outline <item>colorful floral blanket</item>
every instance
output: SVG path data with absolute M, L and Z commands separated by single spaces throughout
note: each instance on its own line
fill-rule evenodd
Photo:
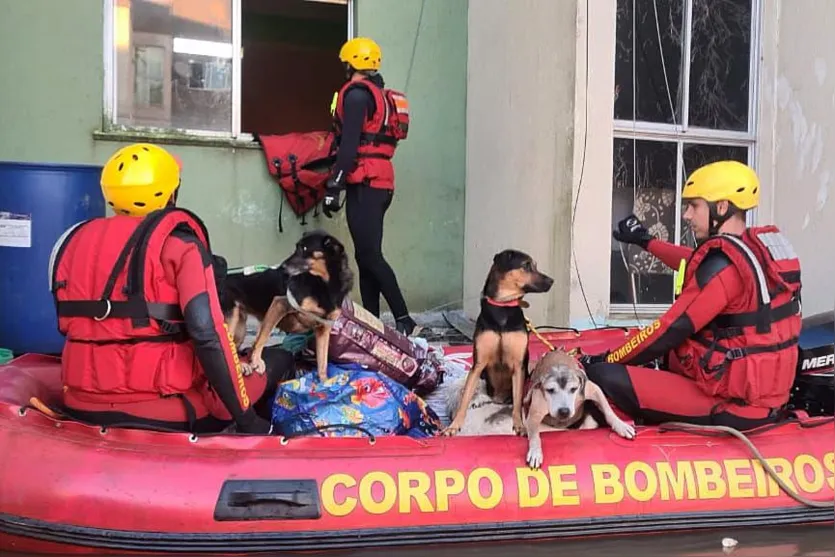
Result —
M 382 374 L 355 364 L 328 364 L 328 379 L 322 384 L 314 371 L 279 385 L 272 410 L 272 421 L 278 434 L 289 437 L 316 435 L 331 437 L 348 437 L 398 435 L 405 435 L 415 438 L 431 437 L 438 434 L 442 425 L 437 415 L 422 399 L 402 385 Z

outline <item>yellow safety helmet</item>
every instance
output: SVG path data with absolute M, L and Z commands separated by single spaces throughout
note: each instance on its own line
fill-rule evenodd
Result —
M 341 48 L 339 54 L 339 59 L 343 62 L 348 64 L 354 69 L 359 71 L 368 70 L 379 70 L 381 64 L 382 54 L 380 47 L 374 40 L 364 37 L 358 37 L 348 40 Z
M 164 208 L 180 184 L 180 162 L 166 150 L 156 145 L 144 143 L 139 143 L 124 147 L 116 152 L 105 164 L 101 176 L 101 185 L 104 198 L 117 214 L 136 216 L 143 216 L 155 210 Z
M 759 180 L 753 169 L 742 163 L 732 160 L 724 160 L 715 162 L 702 166 L 691 174 L 683 189 L 682 198 L 686 199 L 701 198 L 711 203 L 723 200 L 727 200 L 740 210 L 748 210 L 758 205 L 760 185 Z

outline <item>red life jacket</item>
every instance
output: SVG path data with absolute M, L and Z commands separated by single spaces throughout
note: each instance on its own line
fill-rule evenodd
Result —
M 62 356 L 62 379 L 65 392 L 72 391 L 73 396 L 91 402 L 135 402 L 184 393 L 205 380 L 196 358 L 192 344 L 185 332 L 176 286 L 166 276 L 161 259 L 162 245 L 177 227 L 188 227 L 210 249 L 206 228 L 198 217 L 184 209 L 168 208 L 150 213 L 143 219 L 126 216 L 93 219 L 68 230 L 55 246 L 50 263 L 51 288 L 55 299 L 59 331 L 67 337 Z
M 372 114 L 367 114 L 362 129 L 356 165 L 345 181 L 349 184 L 365 183 L 371 187 L 383 189 L 394 189 L 394 169 L 391 159 L 400 140 L 406 139 L 410 122 L 408 101 L 403 93 L 390 89 L 384 89 L 367 79 L 349 81 L 339 90 L 334 117 L 334 128 L 337 135 L 341 134 L 344 111 L 344 97 L 350 87 L 365 87 L 373 97 L 376 108 Z
M 278 183 L 283 191 L 279 213 L 279 231 L 283 232 L 282 216 L 285 197 L 296 215 L 301 218 L 301 224 L 306 224 L 305 217 L 310 210 L 315 208 L 325 195 L 325 186 L 336 158 L 334 132 L 316 131 L 315 132 L 293 133 L 278 135 L 268 135 L 256 134 L 255 138 L 261 144 L 267 161 L 268 171 Z
M 738 270 L 745 285 L 744 299 L 746 303 L 741 312 L 718 315 L 704 330 L 698 332 L 670 354 L 670 368 L 694 379 L 706 394 L 758 407 L 779 408 L 787 402 L 794 379 L 798 356 L 797 342 L 801 327 L 800 291 L 801 287 L 800 262 L 787 238 L 774 225 L 747 229 L 740 238 L 727 235 L 718 235 L 707 240 L 693 252 L 685 272 L 685 283 L 695 280 L 696 269 L 711 250 L 721 250 Z

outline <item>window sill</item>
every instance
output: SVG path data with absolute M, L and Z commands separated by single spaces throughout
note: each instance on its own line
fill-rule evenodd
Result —
M 154 131 L 123 129 L 114 129 L 112 130 L 97 130 L 93 132 L 93 139 L 103 141 L 131 141 L 173 145 L 184 145 L 208 147 L 226 147 L 230 148 L 260 150 L 262 146 L 257 141 L 250 139 L 213 136 L 208 135 L 204 136 L 170 130 Z
M 611 326 L 625 327 L 645 326 L 651 323 L 657 319 L 669 309 L 670 305 L 655 305 L 648 308 L 638 306 L 637 310 L 629 306 L 628 308 L 619 306 L 611 307 L 605 323 Z

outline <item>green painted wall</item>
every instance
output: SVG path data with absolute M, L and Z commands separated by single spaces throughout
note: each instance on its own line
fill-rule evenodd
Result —
M 357 32 L 377 39 L 384 51 L 383 74 L 391 88 L 405 89 L 410 99 L 413 122 L 409 139 L 401 145 L 396 156 L 397 191 L 386 221 L 384 252 L 394 268 L 413 313 L 461 298 L 462 278 L 467 36 L 467 0 L 398 0 L 394 10 L 392 0 L 357 0 Z M 102 4 L 101 0 L 0 0 L 0 50 L 7 54 L 0 58 L 0 131 L 0 160 L 90 163 L 103 163 L 120 143 L 93 139 L 93 132 L 101 128 L 103 107 Z M 170 145 L 170 150 L 181 157 L 185 166 L 180 203 L 201 215 L 209 228 L 216 251 L 229 259 L 231 265 L 276 262 L 285 257 L 303 230 L 287 207 L 284 214 L 284 234 L 278 233 L 279 188 L 268 178 L 265 161 L 260 150 L 180 145 Z M 322 217 L 310 224 L 328 229 L 350 244 L 343 211 L 333 221 Z M 409 67 L 417 33 L 417 41 L 411 73 Z M 424 16 L 418 31 L 421 8 Z

